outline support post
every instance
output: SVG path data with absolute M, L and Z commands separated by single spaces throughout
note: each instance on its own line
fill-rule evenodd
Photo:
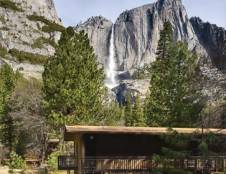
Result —
M 78 135 L 76 139 L 77 139 L 77 158 L 78 170 L 78 174 L 82 174 L 82 171 L 83 167 L 85 160 L 84 162 L 85 158 L 85 148 L 83 136 L 81 133 L 80 135 Z

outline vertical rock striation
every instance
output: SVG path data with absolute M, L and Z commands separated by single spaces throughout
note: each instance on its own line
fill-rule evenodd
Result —
M 199 40 L 200 42 L 207 51 L 209 56 L 211 57 L 212 63 L 214 65 L 220 70 L 224 72 L 225 72 L 226 68 L 226 52 L 225 54 L 226 48 L 226 31 L 224 28 L 220 27 L 217 26 L 208 22 L 203 22 L 200 18 L 196 17 L 194 17 L 190 19 L 190 21 Z
M 75 30 L 79 31 L 83 30 L 87 33 L 91 43 L 98 58 L 98 60 L 101 64 L 106 65 L 108 57 L 109 57 L 109 53 L 110 39 L 112 28 L 113 23 L 105 18 L 101 16 L 95 16 L 97 17 L 92 17 L 90 18 L 85 22 L 75 27 Z
M 30 60 L 35 62 L 33 59 L 32 55 L 50 56 L 54 54 L 55 50 L 52 44 L 50 44 L 52 40 L 57 41 L 60 36 L 60 32 L 48 32 L 43 30 L 43 27 L 47 25 L 45 21 L 62 25 L 60 20 L 57 15 L 53 0 L 10 0 L 17 8 L 13 8 L 0 6 L 0 46 L 9 52 L 12 50 L 19 52 L 27 53 L 31 55 Z M 36 65 L 31 65 L 29 61 L 22 62 L 18 61 L 18 57 L 10 54 L 2 56 L 1 53 L 0 59 L 6 59 L 5 62 L 10 64 L 15 70 L 18 69 L 27 76 L 30 76 L 40 78 L 43 70 L 42 66 Z M 29 16 L 33 16 L 42 18 L 44 20 L 30 19 L 29 20 Z
M 116 36 L 116 54 L 118 65 L 119 70 L 123 71 L 141 67 L 144 65 L 154 61 L 160 33 L 163 27 L 163 23 L 166 21 L 170 21 L 173 27 L 175 41 L 181 40 L 188 43 L 190 50 L 195 50 L 201 54 L 205 54 L 205 51 L 199 43 L 199 41 L 193 29 L 181 0 L 160 0 L 155 3 L 146 5 L 127 11 L 123 12 L 118 18 L 115 25 Z

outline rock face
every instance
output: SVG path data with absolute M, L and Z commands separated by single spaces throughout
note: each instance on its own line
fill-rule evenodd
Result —
M 9 2 L 13 2 L 19 10 L 14 9 L 7 7 L 0 6 L 0 46 L 9 51 L 9 50 L 14 49 L 28 53 L 41 55 L 46 56 L 53 55 L 55 51 L 52 45 L 45 42 L 46 43 L 41 43 L 37 46 L 33 45 L 39 40 L 47 40 L 51 39 L 54 40 L 58 40 L 60 36 L 60 32 L 44 32 L 41 28 L 47 24 L 39 20 L 32 20 L 27 17 L 32 15 L 37 16 L 41 16 L 47 20 L 61 25 L 60 19 L 58 17 L 52 0 L 12 0 Z M 9 59 L 15 63 L 12 64 L 14 69 L 17 67 L 22 70 L 20 71 L 26 75 L 27 71 L 33 71 L 29 66 L 24 66 L 23 63 L 21 68 L 20 63 L 16 59 L 16 58 L 10 55 L 7 55 L 1 58 L 4 59 Z M 42 69 L 38 66 L 35 68 L 39 68 L 41 72 Z M 28 67 L 28 70 L 25 69 Z
M 163 29 L 163 23 L 166 21 L 170 21 L 173 27 L 175 41 L 181 40 L 187 43 L 190 49 L 196 51 L 200 55 L 207 57 L 205 49 L 201 46 L 197 37 L 190 22 L 185 9 L 182 4 L 181 0 L 160 0 L 155 3 L 146 5 L 127 11 L 123 12 L 118 18 L 114 26 L 115 36 L 115 50 L 117 65 L 119 71 L 129 71 L 133 69 L 139 68 L 154 61 L 159 38 L 160 31 Z M 102 17 L 93 17 L 84 23 L 76 27 L 77 29 L 81 30 L 85 30 L 88 34 L 92 44 L 98 56 L 101 63 L 105 63 L 106 56 L 108 56 L 109 36 L 111 32 L 111 28 L 112 24 L 111 22 Z
M 226 49 L 223 45 L 226 37 L 224 29 L 208 23 L 204 23 L 198 18 L 189 19 L 181 0 L 159 0 L 155 3 L 149 4 L 123 12 L 115 22 L 114 27 L 115 54 L 116 56 L 117 70 L 125 72 L 119 74 L 127 74 L 126 78 L 121 79 L 129 79 L 133 73 L 135 69 L 140 68 L 154 61 L 156 56 L 156 51 L 161 30 L 165 21 L 170 21 L 173 27 L 174 41 L 182 41 L 188 44 L 189 49 L 197 53 L 200 58 L 200 73 L 199 75 L 202 82 L 204 92 L 210 97 L 214 95 L 219 97 L 224 89 L 225 74 L 223 72 L 226 68 L 226 59 L 225 55 Z M 93 17 L 84 23 L 76 27 L 77 30 L 84 30 L 87 32 L 96 53 L 100 62 L 104 64 L 108 56 L 108 53 L 112 23 L 108 20 L 102 17 Z M 125 81 L 114 91 L 117 93 L 125 93 L 125 91 L 139 91 L 139 86 L 129 85 L 137 83 L 136 81 Z M 146 83 L 147 87 L 150 83 Z
M 93 17 L 89 18 L 86 22 L 79 25 L 75 27 L 75 30 L 79 31 L 83 30 L 87 33 L 91 43 L 98 58 L 98 60 L 101 64 L 105 65 L 108 57 L 109 56 L 109 52 L 110 36 L 112 31 L 112 27 L 113 23 L 110 21 L 101 16 L 96 16 L 98 17 Z
M 116 51 L 118 66 L 120 70 L 128 70 L 141 67 L 154 61 L 159 38 L 160 32 L 163 28 L 163 23 L 166 21 L 170 21 L 173 27 L 175 41 L 181 40 L 187 43 L 191 51 L 195 49 L 204 55 L 205 50 L 203 50 L 199 43 L 199 41 L 192 27 L 184 7 L 182 4 L 181 0 L 160 0 L 153 4 L 144 5 L 144 6 L 127 11 L 121 14 L 117 20 L 115 26 L 116 36 L 115 40 L 116 44 Z
M 226 68 L 226 31 L 225 29 L 221 27 L 216 27 L 218 26 L 208 23 L 209 22 L 204 23 L 201 19 L 197 17 L 194 17 L 190 19 L 190 21 L 199 40 L 200 42 L 207 51 L 209 56 L 210 56 L 213 64 L 214 65 L 220 70 L 224 72 L 225 72 Z

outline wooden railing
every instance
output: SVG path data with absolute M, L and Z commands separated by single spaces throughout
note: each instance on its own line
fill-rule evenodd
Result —
M 60 170 L 77 170 L 78 168 L 77 163 L 78 165 L 78 160 L 82 165 L 82 173 L 109 172 L 113 173 L 116 172 L 122 173 L 129 172 L 138 172 L 136 173 L 142 172 L 146 172 L 148 173 L 154 169 L 159 168 L 172 168 L 189 170 L 197 172 L 197 173 L 205 171 L 206 173 L 211 172 L 218 172 L 226 170 L 226 157 L 210 157 L 207 159 L 203 159 L 200 157 L 192 157 L 188 159 L 164 159 L 163 161 L 159 162 L 153 160 L 149 157 L 113 157 L 115 158 L 109 157 L 86 157 L 85 159 L 76 159 L 75 157 L 69 156 L 60 156 L 58 159 L 58 165 Z

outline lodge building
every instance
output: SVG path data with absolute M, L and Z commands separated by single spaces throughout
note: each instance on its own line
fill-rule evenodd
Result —
M 73 154 L 58 157 L 58 166 L 59 170 L 73 171 L 78 174 L 91 174 L 124 173 L 146 173 L 152 173 L 152 169 L 163 167 L 154 160 L 152 158 L 153 154 L 159 154 L 163 145 L 160 136 L 169 132 L 169 128 L 159 127 L 123 127 L 101 126 L 65 126 L 64 141 L 70 141 L 74 143 L 73 150 Z M 205 160 L 198 156 L 194 156 L 187 159 L 169 159 L 169 167 L 181 168 L 198 172 L 205 169 L 206 158 Z M 226 129 L 216 129 L 182 128 L 172 128 L 175 131 L 182 134 L 205 134 L 210 132 L 214 134 L 226 137 Z M 208 156 L 208 171 L 226 171 L 226 157 L 222 155 L 223 156 Z

